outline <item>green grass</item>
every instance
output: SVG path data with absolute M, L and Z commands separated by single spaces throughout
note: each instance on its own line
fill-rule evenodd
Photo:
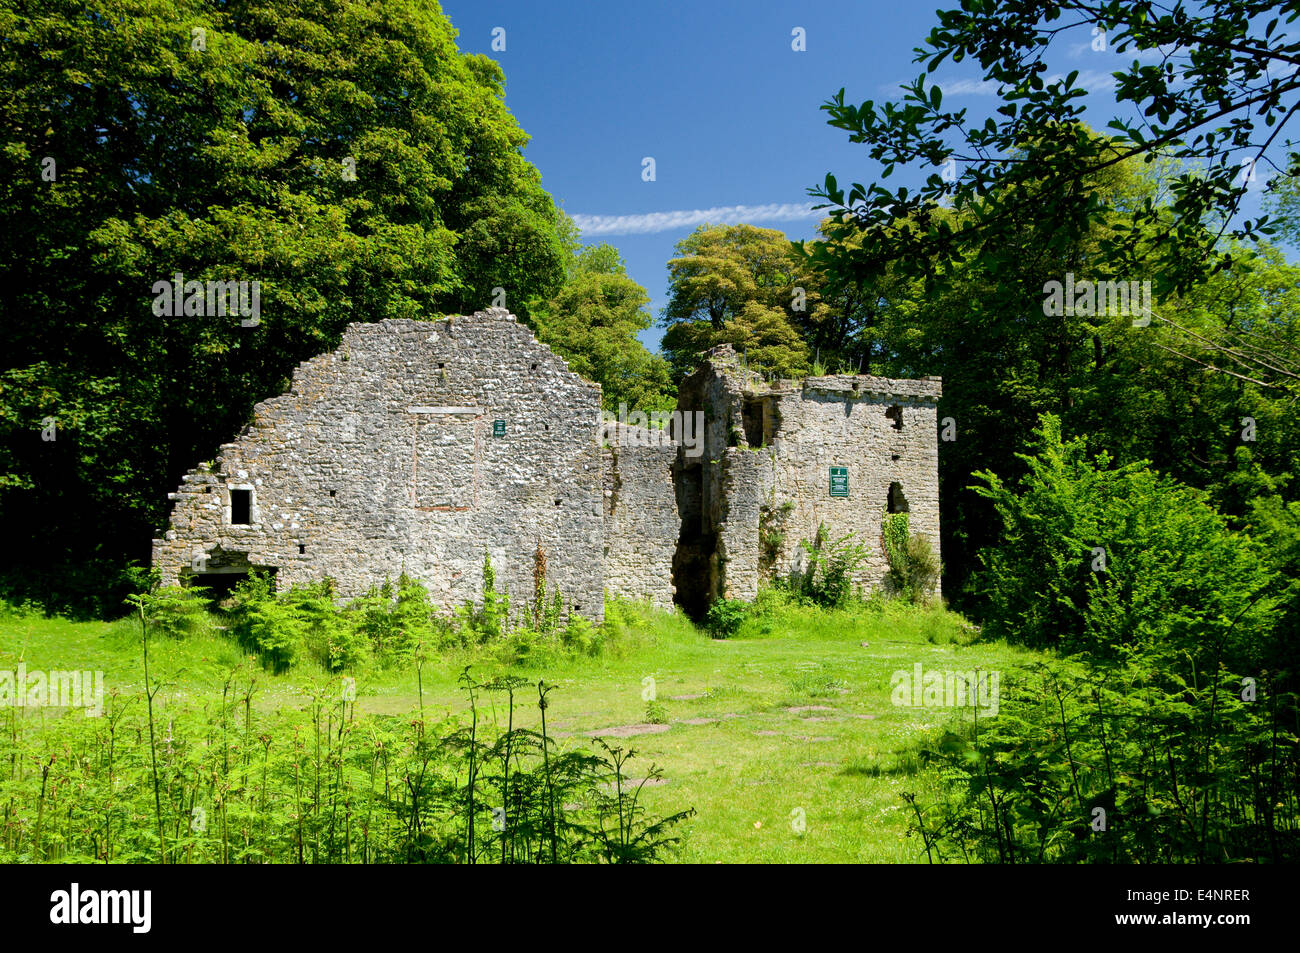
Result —
M 556 684 L 547 724 L 568 745 L 589 746 L 585 732 L 667 718 L 668 730 L 615 742 L 634 749 L 641 773 L 658 763 L 669 783 L 644 791 L 647 808 L 660 815 L 694 806 L 677 859 L 688 862 L 916 862 L 924 860 L 919 840 L 906 834 L 910 818 L 900 792 L 917 792 L 925 802 L 939 796 L 938 779 L 917 764 L 916 743 L 923 734 L 956 716 L 949 710 L 894 707 L 890 701 L 890 674 L 920 662 L 929 669 L 1004 669 L 1033 658 L 1033 653 L 1001 644 L 973 642 L 973 631 L 960 617 L 940 609 L 920 611 L 889 604 L 830 611 L 791 606 L 770 595 L 730 640 L 712 640 L 679 615 L 623 604 L 611 621 L 612 635 L 600 655 L 510 671 Z M 31 669 L 103 669 L 107 691 L 129 695 L 143 689 L 137 626 L 130 620 L 95 623 L 13 616 L 0 620 L 0 669 L 14 669 L 21 657 Z M 167 683 L 156 704 L 202 704 L 218 697 L 233 668 L 257 675 L 255 705 L 263 711 L 303 706 L 303 688 L 329 677 L 307 665 L 282 676 L 268 673 L 211 625 L 185 639 L 151 638 L 151 671 Z M 357 675 L 359 708 L 374 715 L 406 715 L 419 704 L 415 671 L 374 671 Z M 467 704 L 455 681 L 469 656 L 430 661 L 421 672 L 426 714 L 463 712 Z M 538 725 L 538 711 L 524 691 L 514 724 Z M 480 656 L 474 670 L 481 679 L 500 666 Z M 656 706 L 648 706 L 648 679 L 653 679 Z M 801 835 L 793 829 L 800 811 L 805 825 Z

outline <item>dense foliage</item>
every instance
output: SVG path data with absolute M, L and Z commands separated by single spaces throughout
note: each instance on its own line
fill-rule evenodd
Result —
M 646 290 L 627 275 L 625 265 L 616 249 L 605 244 L 582 247 L 569 255 L 564 286 L 545 300 L 536 302 L 529 308 L 530 323 L 540 338 L 569 363 L 570 369 L 601 385 L 603 408 L 616 413 L 622 403 L 630 410 L 670 410 L 675 404 L 675 394 L 670 384 L 670 368 L 663 357 L 651 353 L 636 337 L 654 323 L 646 307 L 650 300 Z
M 1069 653 L 1072 659 L 999 673 L 1002 696 L 996 718 L 982 717 L 977 707 L 923 748 L 948 785 L 940 803 L 924 805 L 908 797 L 929 858 L 1008 862 L 1124 862 L 1293 861 L 1300 858 L 1300 640 L 1295 629 L 1279 624 L 1278 605 L 1294 598 L 1257 541 L 1232 530 L 1201 494 L 1137 464 L 1115 467 L 1105 453 L 1089 460 L 1082 439 L 1062 441 L 1059 421 L 1048 416 L 1037 429 L 1028 475 L 1012 490 L 991 474 L 979 474 L 1004 524 L 1002 544 L 985 552 L 983 581 L 990 594 L 985 634 Z
M 412 0 L 327 3 L 134 0 L 125 4 L 7 1 L 0 5 L 3 146 L 0 151 L 0 354 L 0 520 L 14 540 L 0 567 L 10 592 L 54 607 L 103 612 L 120 601 L 119 574 L 129 560 L 145 560 L 178 477 L 242 428 L 254 403 L 282 391 L 295 364 L 334 346 L 347 322 L 471 312 L 499 299 L 524 315 L 528 301 L 551 294 L 563 283 L 567 231 L 537 172 L 521 155 L 527 137 L 504 106 L 503 73 L 488 57 L 459 53 L 452 28 L 435 3 Z M 155 284 L 178 273 L 186 280 L 260 281 L 260 316 L 155 313 Z
M 640 863 L 661 860 L 677 840 L 671 829 L 694 812 L 652 818 L 641 803 L 642 788 L 660 775 L 653 765 L 643 779 L 628 774 L 634 752 L 597 741 L 594 751 L 563 747 L 546 730 L 545 713 L 552 685 L 510 677 L 479 683 L 467 668 L 461 680 L 470 705 L 464 718 L 437 719 L 422 709 L 399 717 L 359 714 L 349 680 L 315 681 L 304 688 L 305 707 L 265 713 L 256 703 L 259 690 L 255 673 L 232 670 L 215 711 L 169 703 L 164 716 L 135 696 L 111 696 L 101 719 L 72 712 L 42 731 L 23 707 L 8 707 L 0 740 L 4 805 L 0 826 L 0 862 L 121 863 Z M 527 688 L 543 717 L 538 730 L 513 724 Z M 479 706 L 488 698 L 500 701 L 488 713 Z
M 704 225 L 676 245 L 676 256 L 668 262 L 670 298 L 662 316 L 665 334 L 661 345 L 678 380 L 696 367 L 700 353 L 720 344 L 729 343 L 754 367 L 778 376 L 791 376 L 808 373 L 810 356 L 788 312 L 804 306 L 797 302 L 797 271 L 790 244 L 780 231 L 747 225 L 723 226 Z
M 919 188 L 888 189 L 878 182 L 843 189 L 831 174 L 815 193 L 831 206 L 838 226 L 856 239 L 853 245 L 827 244 L 818 253 L 836 271 L 865 276 L 895 264 L 913 274 L 933 273 L 961 263 L 976 244 L 990 267 L 1017 271 L 1010 248 L 1027 212 L 1040 224 L 1046 252 L 1059 255 L 1083 237 L 1103 208 L 1092 184 L 1098 174 L 1133 160 L 1172 160 L 1181 166 L 1170 180 L 1167 202 L 1144 202 L 1130 207 L 1131 224 L 1101 246 L 1092 266 L 1105 275 L 1153 275 L 1161 293 L 1188 289 L 1233 260 L 1232 250 L 1217 241 L 1228 227 L 1237 238 L 1253 237 L 1266 220 L 1246 218 L 1229 223 L 1256 177 L 1276 185 L 1293 175 L 1300 157 L 1290 149 L 1281 166 L 1268 150 L 1294 115 L 1300 83 L 1294 71 L 1300 44 L 1287 28 L 1300 14 L 1294 5 L 1276 0 L 1207 0 L 1192 7 L 1139 0 L 962 0 L 959 9 L 944 10 L 915 58 L 927 71 L 905 87 L 901 102 L 852 104 L 842 89 L 824 105 L 830 124 L 848 133 L 889 178 L 898 169 L 921 168 L 930 173 Z M 1056 74 L 1053 55 L 1080 39 L 1097 52 L 1114 51 L 1114 101 L 1131 112 L 1108 122 L 1116 138 L 1095 138 L 1083 122 L 1088 91 L 1078 84 L 1080 70 Z M 997 97 L 997 108 L 983 121 L 944 104 L 942 81 L 931 77 L 944 61 L 977 63 Z M 979 213 L 955 222 L 941 213 L 943 205 Z
M 1052 663 L 1002 674 L 1000 716 L 986 720 L 976 709 L 964 725 L 951 727 L 922 745 L 923 761 L 941 774 L 947 794 L 937 803 L 926 804 L 905 794 L 915 817 L 913 828 L 930 863 L 956 860 L 1013 863 L 1167 863 L 1294 862 L 1300 859 L 1300 750 L 1295 729 L 1296 694 L 1279 692 L 1276 681 L 1255 682 L 1230 668 L 1170 669 L 1137 652 L 1124 660 L 1098 668 Z

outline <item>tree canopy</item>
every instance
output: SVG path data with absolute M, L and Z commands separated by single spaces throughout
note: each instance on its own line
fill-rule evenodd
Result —
M 91 607 L 76 593 L 103 592 L 127 560 L 148 558 L 149 539 L 162 525 L 170 486 L 244 424 L 255 402 L 282 391 L 295 364 L 335 345 L 346 323 L 474 310 L 500 299 L 525 316 L 528 301 L 552 294 L 563 281 L 567 249 L 560 216 L 522 152 L 528 138 L 504 106 L 503 73 L 490 59 L 457 51 L 454 31 L 435 3 L 418 0 L 318 3 L 295 0 L 86 3 L 3 0 L 0 117 L 7 134 L 0 153 L 0 278 L 8 291 L 0 303 L 0 471 L 0 518 L 22 544 L 8 547 L 0 573 L 14 587 L 42 592 L 52 605 Z M 155 314 L 153 285 L 180 279 L 260 282 L 260 313 L 255 321 L 221 314 Z
M 675 245 L 676 256 L 669 261 L 669 300 L 661 318 L 666 331 L 661 345 L 678 379 L 693 370 L 702 351 L 723 343 L 731 343 L 770 372 L 784 376 L 807 371 L 808 353 L 786 310 L 794 307 L 797 269 L 789 240 L 781 231 L 741 224 L 726 226 L 703 225 Z
M 653 321 L 646 308 L 650 299 L 645 289 L 627 275 L 625 265 L 617 250 L 608 244 L 583 247 L 570 256 L 565 284 L 551 296 L 530 306 L 531 321 L 540 338 L 569 362 L 572 370 L 601 385 L 603 404 L 606 410 L 617 411 L 620 404 L 647 411 L 671 408 L 674 396 L 669 379 L 669 366 L 662 356 L 651 354 L 635 335 L 651 327 Z
M 1047 242 L 1064 246 L 1078 239 L 1100 199 L 1088 185 L 1097 174 L 1132 159 L 1173 159 L 1185 166 L 1168 181 L 1168 202 L 1146 201 L 1131 209 L 1131 223 L 1100 247 L 1097 267 L 1112 274 L 1153 273 L 1161 291 L 1183 290 L 1232 261 L 1232 247 L 1219 243 L 1223 235 L 1243 240 L 1268 227 L 1267 217 L 1235 219 L 1250 180 L 1268 175 L 1270 189 L 1297 172 L 1297 154 L 1291 150 L 1280 165 L 1271 148 L 1294 113 L 1300 88 L 1300 42 L 1284 28 L 1300 14 L 1293 4 L 1252 0 L 1207 0 L 1193 8 L 1142 0 L 962 0 L 960 9 L 944 11 L 915 58 L 928 70 L 905 87 L 901 102 L 852 104 L 842 89 L 824 105 L 831 125 L 843 130 L 881 166 L 882 180 L 905 167 L 931 170 L 917 190 L 854 183 L 846 191 L 832 174 L 811 193 L 825 200 L 838 222 L 861 236 L 861 247 L 826 244 L 817 249 L 838 270 L 862 276 L 895 262 L 919 272 L 940 272 L 975 243 L 991 261 L 1026 209 L 1032 209 Z M 1114 72 L 1116 102 L 1133 110 L 1109 121 L 1114 137 L 1095 137 L 1084 123 L 1086 89 L 1079 88 L 1077 69 L 1059 77 L 1051 71 L 1051 44 L 1099 38 L 1102 48 L 1134 54 L 1129 66 Z M 942 84 L 931 75 L 943 62 L 978 62 L 985 82 L 996 87 L 999 106 L 982 124 L 969 118 L 967 109 L 945 107 Z M 943 204 L 978 212 L 958 225 L 936 213 Z

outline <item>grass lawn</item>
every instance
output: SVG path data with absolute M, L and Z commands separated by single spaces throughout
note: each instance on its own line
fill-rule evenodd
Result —
M 667 723 L 616 742 L 637 751 L 631 774 L 642 777 L 652 761 L 662 769 L 666 783 L 646 791 L 645 802 L 652 813 L 665 814 L 693 806 L 698 814 L 679 829 L 685 838 L 676 858 L 686 862 L 923 862 L 919 839 L 906 836 L 909 818 L 900 792 L 917 792 L 925 803 L 938 795 L 937 778 L 917 765 L 913 750 L 920 733 L 961 715 L 949 709 L 897 707 L 890 703 L 891 674 L 921 664 L 928 670 L 1004 670 L 1033 658 L 1035 653 L 997 643 L 972 642 L 974 633 L 955 614 L 890 606 L 824 611 L 779 604 L 745 622 L 734 638 L 714 641 L 680 615 L 624 606 L 618 632 L 599 655 L 510 671 L 554 684 L 547 727 L 567 745 L 589 746 L 588 732 L 645 725 L 651 687 Z M 29 669 L 103 670 L 107 691 L 129 695 L 143 689 L 138 630 L 131 621 L 84 623 L 28 616 L 0 620 L 0 669 L 15 669 L 21 657 Z M 151 672 L 167 682 L 156 705 L 211 705 L 236 667 L 242 684 L 256 677 L 255 707 L 263 711 L 304 704 L 306 688 L 329 677 L 304 666 L 282 676 L 267 673 L 217 630 L 183 640 L 151 639 Z M 375 715 L 403 715 L 418 709 L 419 692 L 414 671 L 377 671 L 357 676 L 358 708 Z M 425 665 L 421 677 L 425 712 L 464 712 L 468 706 L 456 680 L 468 658 L 448 658 Z M 515 725 L 538 723 L 535 688 L 518 694 Z M 46 718 L 44 731 L 57 730 L 58 719 L 46 712 L 27 712 L 28 723 Z M 473 671 L 482 679 L 495 672 L 495 663 L 478 657 Z

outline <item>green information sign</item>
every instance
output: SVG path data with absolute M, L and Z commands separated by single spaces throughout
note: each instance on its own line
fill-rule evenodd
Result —
M 506 433 L 506 421 L 498 419 L 493 421 L 493 437 L 503 437 Z
M 849 495 L 849 488 L 848 467 L 831 467 L 830 471 L 829 488 L 831 497 L 842 497 L 847 498 Z

